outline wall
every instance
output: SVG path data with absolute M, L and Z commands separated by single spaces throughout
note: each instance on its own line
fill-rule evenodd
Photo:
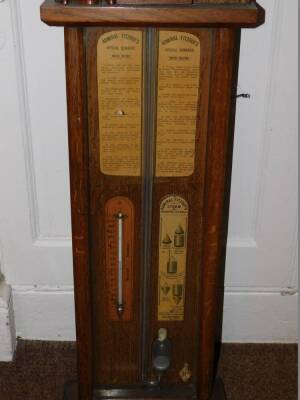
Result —
M 0 107 L 1 129 L 0 166 L 1 196 L 0 221 L 0 241 L 1 269 L 13 290 L 15 317 L 17 334 L 28 339 L 70 340 L 75 338 L 72 279 L 66 113 L 63 38 L 63 29 L 49 28 L 39 21 L 39 7 L 41 0 L 22 1 L 18 0 L 7 0 L 0 4 Z M 297 186 L 297 1 L 261 0 L 261 4 L 266 8 L 266 24 L 258 29 L 243 31 L 239 83 L 239 92 L 251 93 L 251 99 L 238 99 L 227 264 L 223 340 L 233 342 L 296 342 L 297 265 Z

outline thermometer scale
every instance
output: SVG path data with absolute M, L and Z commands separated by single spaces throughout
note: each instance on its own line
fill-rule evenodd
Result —
M 106 205 L 105 212 L 105 221 L 106 261 L 106 282 L 108 294 L 106 298 L 107 300 L 107 312 L 111 320 L 117 321 L 119 320 L 128 321 L 132 319 L 132 304 L 133 282 L 133 253 L 134 229 L 133 225 L 134 221 L 134 214 L 133 205 L 126 197 L 116 197 L 109 200 Z

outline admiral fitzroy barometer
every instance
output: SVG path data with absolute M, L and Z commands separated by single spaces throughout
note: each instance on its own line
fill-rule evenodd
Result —
M 225 399 L 220 381 L 214 379 L 221 332 L 225 251 L 226 245 L 240 28 L 257 26 L 263 22 L 264 12 L 256 3 L 248 0 L 118 0 L 110 3 L 92 0 L 66 0 L 59 2 L 46 0 L 41 7 L 41 19 L 49 25 L 65 26 L 65 40 L 72 220 L 73 253 L 78 356 L 78 383 L 66 385 L 66 399 L 183 399 Z

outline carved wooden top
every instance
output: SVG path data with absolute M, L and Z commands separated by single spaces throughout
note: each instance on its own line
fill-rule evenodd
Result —
M 49 25 L 60 26 L 179 26 L 193 26 L 198 27 L 205 26 L 228 27 L 253 27 L 261 25 L 264 21 L 264 10 L 255 2 L 247 0 L 129 0 L 111 0 L 119 3 L 110 5 L 104 0 L 100 4 L 98 0 L 61 0 L 69 3 L 65 5 L 55 0 L 45 0 L 41 7 L 41 20 Z M 97 1 L 97 4 L 87 4 L 88 1 L 93 2 Z M 186 2 L 194 1 L 193 4 Z

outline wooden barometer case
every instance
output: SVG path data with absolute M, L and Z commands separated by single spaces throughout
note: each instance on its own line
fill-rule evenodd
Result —
M 91 0 L 46 0 L 41 7 L 41 18 L 46 24 L 65 27 L 65 42 L 71 194 L 73 252 L 78 359 L 78 381 L 66 385 L 65 398 L 69 400 L 116 399 L 225 399 L 222 383 L 215 377 L 221 335 L 225 254 L 226 248 L 239 47 L 241 28 L 256 27 L 264 22 L 264 10 L 251 0 L 118 0 L 110 2 Z

